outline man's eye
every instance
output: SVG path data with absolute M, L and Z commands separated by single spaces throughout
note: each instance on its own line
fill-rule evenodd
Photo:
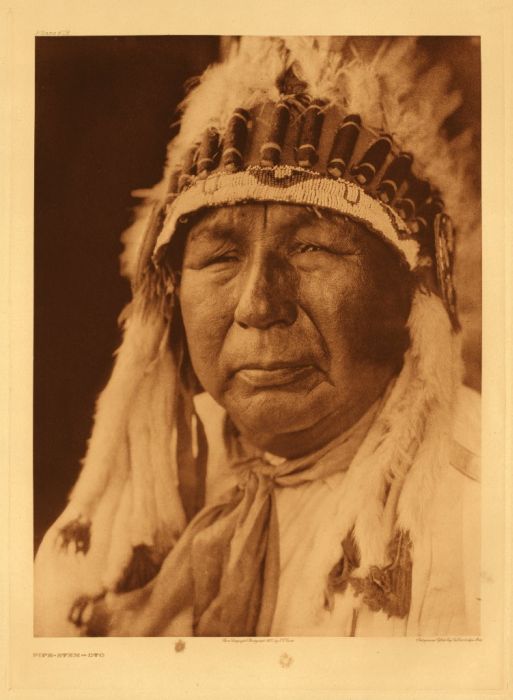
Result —
M 238 256 L 234 253 L 225 253 L 213 257 L 209 259 L 206 263 L 207 266 L 218 264 L 232 263 L 238 261 Z
M 294 252 L 298 253 L 321 252 L 327 252 L 324 247 L 313 244 L 299 244 Z

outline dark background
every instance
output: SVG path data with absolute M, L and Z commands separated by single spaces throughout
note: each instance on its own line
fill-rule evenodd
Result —
M 108 378 L 112 364 L 112 354 L 120 340 L 116 317 L 130 298 L 129 283 L 119 276 L 120 234 L 131 221 L 132 190 L 153 185 L 161 179 L 166 145 L 174 133 L 175 108 L 184 95 L 183 84 L 188 78 L 201 74 L 207 65 L 218 59 L 218 37 L 52 37 L 36 39 L 35 192 L 35 322 L 34 385 L 34 523 L 36 544 L 62 508 L 76 477 L 89 433 L 95 397 Z
M 120 234 L 131 221 L 132 190 L 152 186 L 161 179 L 166 145 L 174 133 L 175 108 L 184 95 L 183 84 L 189 77 L 200 75 L 206 66 L 219 58 L 220 37 L 41 37 L 36 39 L 35 195 L 34 500 L 35 546 L 65 504 L 65 499 L 76 478 L 89 434 L 95 398 L 110 374 L 113 353 L 120 339 L 116 318 L 130 296 L 129 283 L 119 276 Z M 421 40 L 427 50 L 453 64 L 467 103 L 447 126 L 454 133 L 480 117 L 479 44 L 472 39 L 431 37 Z M 466 347 L 468 382 L 477 387 L 480 382 L 480 343 L 475 340 Z M 479 261 L 471 267 L 478 311 L 480 274 Z

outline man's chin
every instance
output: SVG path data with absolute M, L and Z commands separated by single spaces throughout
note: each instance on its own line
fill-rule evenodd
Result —
M 326 412 L 328 402 L 321 397 L 322 392 L 321 387 L 317 386 L 307 391 L 290 390 L 286 387 L 276 387 L 260 390 L 250 397 L 246 396 L 233 400 L 227 400 L 225 406 L 228 413 L 239 429 L 251 440 L 253 435 L 256 440 L 274 436 L 298 433 L 310 429 L 321 420 Z

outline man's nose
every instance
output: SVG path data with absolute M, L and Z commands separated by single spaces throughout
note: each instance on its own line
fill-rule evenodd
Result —
M 275 325 L 290 325 L 294 323 L 297 317 L 297 283 L 295 271 L 286 261 L 282 261 L 276 256 L 270 255 L 250 262 L 245 271 L 241 273 L 239 297 L 234 316 L 235 321 L 243 328 L 251 328 L 266 329 Z

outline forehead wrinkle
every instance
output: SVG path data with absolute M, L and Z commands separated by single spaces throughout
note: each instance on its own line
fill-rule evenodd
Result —
M 189 231 L 188 242 L 195 242 L 199 239 L 206 239 L 221 241 L 246 239 L 256 233 L 259 238 L 268 238 L 278 234 L 281 240 L 306 228 L 320 230 L 334 242 L 343 238 L 354 244 L 361 242 L 361 233 L 352 221 L 341 217 L 333 218 L 323 213 L 319 216 L 309 208 L 287 204 L 280 205 L 275 203 L 262 202 L 221 207 L 207 212 Z M 260 226 L 254 213 L 253 209 L 260 209 L 263 215 Z
M 193 244 L 196 245 L 202 241 L 213 242 L 219 242 L 234 241 L 237 237 L 237 232 L 235 227 L 230 223 L 224 223 L 216 220 L 202 222 L 196 225 L 189 233 L 187 240 L 187 245 Z
M 296 231 L 299 237 L 303 233 L 312 235 L 312 232 L 317 232 L 327 244 L 334 244 L 345 242 L 358 247 L 362 246 L 362 235 L 365 235 L 356 229 L 352 222 L 344 219 L 335 220 L 325 219 L 317 219 L 314 221 L 308 221 L 297 227 Z
M 352 220 L 327 211 L 318 212 L 309 207 L 301 205 L 281 205 L 280 210 L 276 209 L 276 204 L 270 206 L 280 213 L 277 223 L 280 231 L 284 237 L 288 235 L 300 234 L 303 229 L 316 230 L 329 238 L 329 242 L 335 243 L 344 240 L 349 242 L 353 245 L 361 245 L 366 232 L 359 229 L 358 223 Z M 272 221 L 272 214 L 268 218 Z
M 240 207 L 234 207 L 226 206 L 208 210 L 190 230 L 188 236 L 188 242 L 194 242 L 207 236 L 215 240 L 228 240 L 237 238 L 237 234 L 241 234 L 241 225 L 236 219 L 237 212 L 240 211 Z

